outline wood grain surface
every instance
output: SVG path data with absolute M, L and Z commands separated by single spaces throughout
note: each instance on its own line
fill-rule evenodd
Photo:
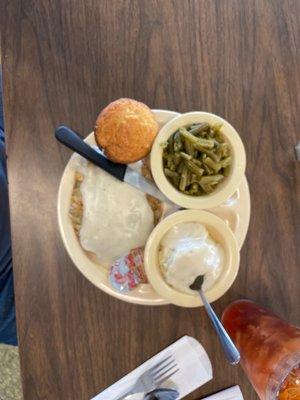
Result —
M 300 0 L 217 0 L 213 1 L 156 0 L 9 0 L 1 2 L 2 60 L 4 71 L 4 94 L 16 299 L 24 394 L 26 400 L 86 400 L 183 335 L 192 335 L 203 344 L 213 363 L 214 379 L 187 398 L 195 399 L 234 384 L 240 384 L 246 400 L 258 399 L 240 367 L 228 366 L 203 309 L 190 310 L 172 306 L 146 307 L 127 304 L 114 299 L 92 286 L 76 269 L 65 251 L 58 229 L 56 210 L 56 201 L 59 182 L 70 153 L 54 140 L 53 128 L 62 122 L 83 133 L 91 132 L 98 113 L 108 102 L 120 97 L 133 97 L 153 107 L 180 111 L 205 110 L 221 115 L 232 123 L 243 138 L 247 154 L 247 175 L 251 189 L 252 211 L 249 233 L 241 254 L 240 274 L 230 291 L 214 305 L 219 316 L 225 306 L 234 299 L 249 298 L 269 307 L 295 324 L 300 324 L 299 267 L 299 244 L 300 164 L 295 161 L 294 147 L 300 134 L 300 45 Z

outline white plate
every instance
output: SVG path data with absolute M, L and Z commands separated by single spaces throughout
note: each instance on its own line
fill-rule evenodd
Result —
M 159 296 L 149 284 L 143 284 L 128 293 L 121 293 L 112 288 L 108 280 L 108 270 L 99 262 L 95 256 L 83 250 L 76 236 L 70 219 L 68 214 L 74 181 L 74 171 L 71 167 L 70 163 L 73 156 L 71 156 L 62 176 L 59 188 L 57 206 L 59 227 L 63 242 L 68 253 L 74 264 L 87 279 L 97 287 L 112 296 L 127 302 L 145 305 L 158 305 L 169 304 L 169 302 Z M 245 176 L 239 188 L 233 196 L 220 206 L 208 210 L 220 217 L 230 226 L 236 237 L 240 248 L 241 248 L 245 239 L 249 225 L 250 215 L 250 195 L 246 178 Z M 161 127 L 173 118 L 179 115 L 179 113 L 165 110 L 153 110 L 155 116 L 160 126 Z M 84 140 L 90 144 L 95 144 L 93 132 Z

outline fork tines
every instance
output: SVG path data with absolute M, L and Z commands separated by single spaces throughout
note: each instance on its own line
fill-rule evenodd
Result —
M 158 387 L 163 383 L 169 379 L 176 373 L 180 370 L 177 368 L 177 364 L 172 354 L 171 354 L 153 366 L 149 371 L 154 380 L 157 387 Z

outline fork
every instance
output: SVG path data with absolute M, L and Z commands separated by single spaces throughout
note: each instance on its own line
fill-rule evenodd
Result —
M 147 393 L 152 391 L 157 388 L 179 371 L 179 368 L 177 368 L 177 364 L 173 356 L 174 355 L 169 355 L 156 364 L 148 370 L 143 373 L 137 380 L 129 392 L 127 392 L 116 400 L 124 400 L 127 396 L 139 393 Z

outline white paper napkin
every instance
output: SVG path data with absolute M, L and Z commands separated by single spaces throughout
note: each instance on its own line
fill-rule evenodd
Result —
M 150 359 L 121 379 L 93 398 L 92 400 L 113 400 L 117 399 L 123 394 L 129 391 L 140 375 L 164 358 L 172 353 L 178 365 L 179 371 L 171 378 L 180 394 L 179 399 L 180 399 L 187 395 L 208 381 L 212 379 L 212 369 L 210 361 L 206 352 L 200 343 L 195 339 L 189 336 L 185 336 L 180 339 Z
M 217 393 L 202 400 L 242 400 L 244 399 L 241 391 L 238 385 L 230 388 Z

